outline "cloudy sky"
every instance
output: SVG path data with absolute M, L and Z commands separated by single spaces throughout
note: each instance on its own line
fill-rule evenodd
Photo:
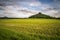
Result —
M 44 14 L 49 15 L 55 17 L 60 17 L 60 0 L 0 0 L 0 17 L 4 17 L 5 16 L 9 17 L 13 17 L 26 18 L 32 15 L 34 15 L 38 13 L 39 12 L 43 13 Z

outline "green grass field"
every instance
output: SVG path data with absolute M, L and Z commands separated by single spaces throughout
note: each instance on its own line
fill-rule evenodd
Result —
M 0 40 L 60 40 L 60 20 L 56 19 L 0 19 Z

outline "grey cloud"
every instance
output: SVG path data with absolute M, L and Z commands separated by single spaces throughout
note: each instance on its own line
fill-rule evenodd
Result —
M 4 4 L 0 3 L 0 6 L 6 6 Z
M 23 12 L 32 14 L 36 14 L 38 12 L 34 12 L 26 10 L 18 10 L 19 12 Z
M 2 8 L 0 8 L 0 10 L 5 10 Z
M 54 0 L 54 2 L 59 2 L 60 0 Z
M 18 5 L 20 3 L 21 4 L 23 2 L 37 2 L 39 0 L 0 0 L 0 6 L 4 6 L 11 5 L 15 5 L 13 4 Z
M 0 2 L 17 2 L 21 1 L 22 3 L 22 1 L 26 2 L 30 2 L 39 1 L 37 0 L 0 0 Z

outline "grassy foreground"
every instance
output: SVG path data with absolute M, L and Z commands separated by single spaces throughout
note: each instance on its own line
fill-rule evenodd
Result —
M 60 20 L 56 19 L 0 19 L 0 40 L 60 40 Z

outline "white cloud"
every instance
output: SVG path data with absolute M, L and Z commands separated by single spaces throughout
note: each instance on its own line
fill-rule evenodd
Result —
M 16 6 L 6 6 L 3 14 L 1 14 L 1 15 L 9 17 L 15 17 L 26 18 L 34 14 L 35 13 L 37 12 L 32 11 L 27 8 Z
M 40 6 L 42 4 L 39 2 L 32 2 L 31 1 L 30 6 Z

